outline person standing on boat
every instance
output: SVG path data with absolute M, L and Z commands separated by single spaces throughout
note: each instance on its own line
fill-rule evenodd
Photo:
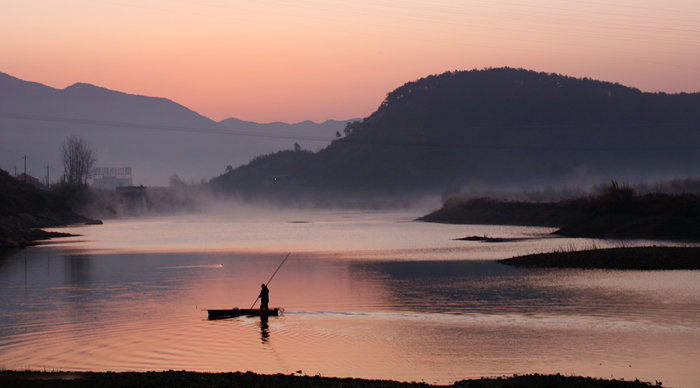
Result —
M 261 301 L 260 305 L 260 309 L 263 310 L 269 310 L 268 304 L 269 302 L 269 290 L 265 284 L 261 284 L 261 291 L 259 296 Z

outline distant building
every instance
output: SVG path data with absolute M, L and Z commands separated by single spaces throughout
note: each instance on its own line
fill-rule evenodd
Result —
M 98 167 L 93 169 L 91 173 L 92 181 L 91 185 L 96 188 L 108 189 L 112 190 L 119 187 L 132 186 L 132 167 L 121 167 L 117 168 L 111 167 Z

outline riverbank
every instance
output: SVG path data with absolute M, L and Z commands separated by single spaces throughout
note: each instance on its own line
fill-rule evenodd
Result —
M 10 250 L 35 245 L 40 241 L 52 238 L 75 236 L 73 234 L 54 232 L 48 232 L 41 229 L 43 228 L 73 225 L 102 224 L 103 221 L 86 218 L 70 211 L 61 211 L 59 212 L 45 212 L 37 214 L 22 213 L 10 216 L 0 217 L 0 250 Z
M 700 269 L 700 247 L 660 247 L 652 246 L 648 247 L 614 248 L 577 251 L 565 251 L 534 254 L 499 260 L 502 264 L 524 267 L 555 268 L 617 269 L 650 270 L 691 270 Z
M 281 374 L 271 375 L 264 375 L 252 373 L 203 373 L 180 371 L 152 372 L 123 372 L 119 373 L 73 372 L 2 371 L 1 371 L 0 372 L 0 384 L 4 387 L 117 387 L 139 386 L 160 387 L 317 387 L 342 387 L 346 388 L 373 387 L 399 388 L 416 387 L 446 387 L 413 382 L 408 383 L 384 380 L 371 380 L 348 378 L 334 378 L 315 376 L 285 375 Z M 654 385 L 647 382 L 598 379 L 587 377 L 533 374 L 520 376 L 475 379 L 455 382 L 452 387 L 513 388 L 518 387 L 523 388 L 536 387 L 587 388 L 608 387 L 612 388 L 623 387 L 628 388 L 661 386 L 660 382 Z
M 70 234 L 47 232 L 40 229 L 44 228 L 71 225 L 94 224 L 101 224 L 101 221 L 87 218 L 75 213 L 69 205 L 68 197 L 53 190 L 40 189 L 29 183 L 17 180 L 4 170 L 0 170 L 0 250 L 10 250 L 35 245 L 38 241 L 56 237 L 64 237 Z
M 559 228 L 554 234 L 569 237 L 578 237 L 612 239 L 640 239 L 659 240 L 700 241 L 700 196 L 688 194 L 679 195 L 657 194 L 637 195 L 630 187 L 622 187 L 614 183 L 601 194 L 595 197 L 547 203 L 538 203 L 494 200 L 481 198 L 464 200 L 455 198 L 446 201 L 441 208 L 416 220 L 420 221 L 455 224 L 481 224 L 504 225 L 542 226 Z

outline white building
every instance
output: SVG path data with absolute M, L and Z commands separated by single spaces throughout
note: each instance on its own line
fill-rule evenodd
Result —
M 92 170 L 91 175 L 92 180 L 91 185 L 96 188 L 109 189 L 113 190 L 119 187 L 128 186 L 132 186 L 132 167 L 121 167 L 117 168 L 111 167 L 97 167 Z

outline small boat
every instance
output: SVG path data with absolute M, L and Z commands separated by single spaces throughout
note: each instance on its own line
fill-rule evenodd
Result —
M 281 309 L 277 308 L 268 310 L 254 309 L 241 309 L 235 308 L 233 309 L 212 309 L 208 310 L 208 319 L 211 320 L 216 319 L 220 319 L 244 316 L 278 316 Z

